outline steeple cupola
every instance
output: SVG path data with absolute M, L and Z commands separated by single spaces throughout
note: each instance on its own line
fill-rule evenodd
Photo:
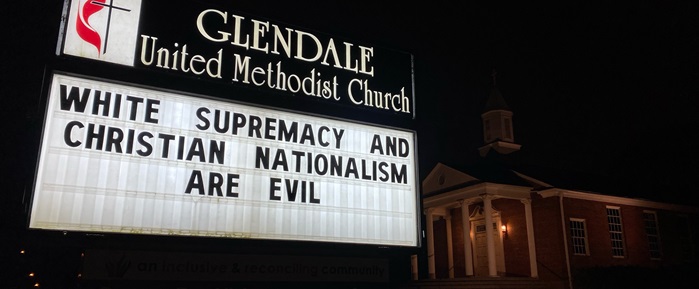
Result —
M 520 149 L 521 145 L 515 143 L 512 118 L 513 114 L 497 87 L 496 80 L 496 74 L 494 71 L 492 75 L 493 81 L 493 86 L 488 97 L 484 111 L 481 115 L 482 119 L 484 138 L 484 145 L 479 148 L 480 156 L 485 156 L 492 149 L 501 154 L 508 154 Z

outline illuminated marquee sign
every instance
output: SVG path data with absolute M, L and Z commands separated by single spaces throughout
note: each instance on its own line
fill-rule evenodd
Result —
M 121 64 L 138 68 L 230 84 L 236 87 L 264 91 L 263 98 L 284 97 L 303 102 L 314 101 L 394 116 L 410 118 L 414 117 L 412 58 L 410 54 L 341 39 L 320 33 L 273 22 L 197 1 L 168 1 L 166 6 L 162 1 L 144 0 L 73 0 L 67 10 L 63 47 L 64 54 Z
M 317 241 L 405 246 L 416 246 L 418 225 L 415 132 L 312 116 L 76 77 L 54 74 L 50 88 L 30 221 L 30 228 L 80 231 Z

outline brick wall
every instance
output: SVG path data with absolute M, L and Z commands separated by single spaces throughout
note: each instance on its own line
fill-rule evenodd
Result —
M 507 234 L 503 238 L 503 243 L 505 258 L 505 264 L 508 275 L 513 276 L 529 276 L 531 272 L 529 262 L 528 240 L 526 224 L 526 219 L 524 205 L 519 200 L 505 199 L 498 199 L 493 201 L 493 206 L 501 211 L 501 223 L 507 226 Z
M 566 219 L 573 218 L 586 219 L 589 255 L 585 256 L 579 256 L 571 254 L 571 266 L 575 268 L 583 268 L 599 266 L 626 266 L 657 267 L 663 265 L 673 265 L 682 264 L 684 258 L 683 249 L 683 241 L 687 241 L 688 228 L 680 219 L 685 215 L 661 210 L 618 204 L 566 198 L 564 200 Z M 621 210 L 624 246 L 624 254 L 622 258 L 612 256 L 612 250 L 606 211 L 607 205 L 617 207 Z M 652 259 L 643 217 L 644 210 L 655 211 L 657 216 L 662 255 L 660 259 Z M 567 223 L 567 234 L 570 234 L 570 227 Z M 572 245 L 569 239 L 567 244 Z
M 565 249 L 563 246 L 563 241 L 559 203 L 558 197 L 542 198 L 535 194 L 532 198 L 532 206 L 534 226 L 535 233 L 539 276 L 541 280 L 549 280 L 556 281 L 567 280 L 567 270 L 565 254 Z

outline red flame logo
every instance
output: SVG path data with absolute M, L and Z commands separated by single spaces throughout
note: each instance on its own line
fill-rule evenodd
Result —
M 88 0 L 83 4 L 82 9 L 78 8 L 78 18 L 76 22 L 76 30 L 78 35 L 85 41 L 91 44 L 97 48 L 98 53 L 102 52 L 101 51 L 101 38 L 98 32 L 91 26 L 89 22 L 89 18 L 95 13 L 99 11 L 105 7 L 94 3 L 100 3 L 104 4 L 107 0 Z

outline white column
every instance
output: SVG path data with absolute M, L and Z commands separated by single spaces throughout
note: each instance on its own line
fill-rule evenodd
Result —
M 435 279 L 436 277 L 435 272 L 434 239 L 433 218 L 433 214 L 434 208 L 430 208 L 426 210 L 427 248 L 428 265 L 428 269 L 429 279 Z
M 496 257 L 495 250 L 495 246 L 493 234 L 494 233 L 492 215 L 492 196 L 487 195 L 482 196 L 484 204 L 484 208 L 486 231 L 487 252 L 488 258 L 488 268 L 489 276 L 493 277 L 497 276 Z
M 447 244 L 448 256 L 448 272 L 449 278 L 454 278 L 454 271 L 453 248 L 452 234 L 451 223 L 451 215 L 448 211 L 446 217 L 445 215 L 446 223 Z
M 530 199 L 524 199 L 520 201 L 524 204 L 525 210 L 526 225 L 528 241 L 528 246 L 530 266 L 530 273 L 532 278 L 538 278 L 538 271 L 536 253 L 535 238 L 534 233 L 532 212 Z
M 471 202 L 462 202 L 461 205 L 463 234 L 464 244 L 465 260 L 466 276 L 474 276 L 473 267 L 473 261 L 471 240 L 470 233 L 470 217 L 469 206 Z

